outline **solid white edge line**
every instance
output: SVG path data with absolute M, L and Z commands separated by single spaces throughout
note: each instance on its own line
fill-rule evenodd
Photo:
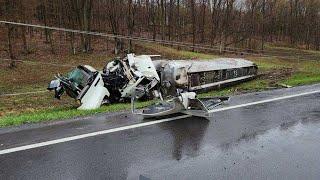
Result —
M 2 155 L 20 151 L 42 147 L 56 144 L 71 141 L 90 137 L 117 132 L 141 127 L 148 126 L 165 122 L 191 117 L 191 115 L 183 115 L 181 116 L 159 120 L 146 122 L 142 123 L 136 124 L 105 130 L 90 133 L 79 135 L 63 138 L 44 142 L 27 145 L 23 146 L 0 150 L 0 155 Z M 292 98 L 302 96 L 318 93 L 320 93 L 320 90 L 316 90 L 318 91 L 313 91 L 304 93 L 294 94 L 296 95 L 291 95 L 275 98 L 249 103 L 237 105 L 229 107 L 222 108 L 216 109 L 209 111 L 209 113 L 219 112 L 238 108 L 249 106 L 266 103 L 276 101 Z
M 16 152 L 21 151 L 27 150 L 55 144 L 71 141 L 90 137 L 117 132 L 141 127 L 148 126 L 161 123 L 175 120 L 180 119 L 191 117 L 191 115 L 184 115 L 180 116 L 171 118 L 153 121 L 151 121 L 143 123 L 135 124 L 127 126 L 110 129 L 95 132 L 79 135 L 63 138 L 44 142 L 27 145 L 18 147 L 1 150 L 0 151 L 0 155 Z
M 314 91 L 302 93 L 291 95 L 284 96 L 270 99 L 263 100 L 249 103 L 237 105 L 216 109 L 214 109 L 208 112 L 211 113 L 223 111 L 239 108 L 249 106 L 261 104 L 271 102 L 278 101 L 286 99 L 294 98 L 295 97 L 304 96 L 317 93 L 320 93 L 320 90 L 316 90 L 318 91 Z

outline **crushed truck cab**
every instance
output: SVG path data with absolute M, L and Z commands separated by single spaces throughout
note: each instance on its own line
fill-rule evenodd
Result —
M 70 97 L 71 97 L 77 100 L 82 105 L 78 109 L 86 110 L 99 108 L 103 102 L 104 99 L 110 96 L 108 89 L 104 85 L 103 79 L 100 73 L 92 67 L 87 65 L 79 66 L 71 71 L 65 76 L 57 75 L 55 80 L 51 81 L 49 85 L 48 90 L 55 90 L 55 97 L 59 99 L 65 91 Z
M 48 89 L 55 91 L 55 96 L 58 100 L 62 95 L 65 92 L 71 97 L 75 99 L 80 103 L 80 107 L 77 109 L 87 110 L 99 108 L 102 104 L 107 103 L 119 102 L 127 100 L 130 100 L 133 90 L 137 98 L 141 98 L 147 96 L 152 96 L 152 91 L 156 91 L 160 82 L 160 78 L 154 66 L 150 56 L 143 55 L 141 56 L 136 56 L 133 54 L 128 54 L 126 58 L 122 59 L 117 58 L 106 65 L 102 72 L 97 71 L 92 67 L 87 65 L 79 66 L 64 76 L 58 74 L 55 79 L 50 82 Z M 159 94 L 155 92 L 154 94 Z

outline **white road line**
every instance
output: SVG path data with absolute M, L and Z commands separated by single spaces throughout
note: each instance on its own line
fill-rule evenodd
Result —
M 22 146 L 8 149 L 2 150 L 0 151 L 0 155 L 26 150 L 31 149 L 42 147 L 65 142 L 81 139 L 95 136 L 117 132 L 141 127 L 148 126 L 161 123 L 175 120 L 180 119 L 191 117 L 191 115 L 183 115 L 183 116 L 153 121 L 126 126 L 122 127 L 100 131 L 90 133 L 86 134 L 78 135 L 49 141 L 38 143 Z
M 85 134 L 68 137 L 49 141 L 38 143 L 23 146 L 12 148 L 1 150 L 0 151 L 0 155 L 2 155 L 20 151 L 42 147 L 61 143 L 91 137 L 106 134 L 132 129 L 148 126 L 165 122 L 191 117 L 191 115 L 183 115 L 183 116 L 153 121 L 136 124 L 117 128 L 100 131 Z M 276 101 L 292 98 L 296 97 L 309 95 L 317 93 L 320 93 L 320 90 L 316 90 L 318 91 L 314 91 L 303 93 L 298 94 L 279 97 L 260 101 L 232 106 L 223 108 L 221 108 L 210 111 L 210 113 L 219 112 L 238 108 L 255 105 L 271 102 Z
M 296 97 L 304 96 L 313 94 L 320 93 L 320 90 L 315 90 L 317 91 L 314 91 L 302 93 L 291 95 L 284 96 L 270 99 L 259 101 L 243 104 L 227 107 L 216 109 L 209 111 L 209 113 L 211 113 L 223 111 L 239 108 L 249 106 L 255 105 L 262 104 L 270 102 L 278 101 L 286 99 L 288 99 Z

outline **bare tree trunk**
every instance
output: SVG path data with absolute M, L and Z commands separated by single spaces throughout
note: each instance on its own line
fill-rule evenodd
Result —
M 47 20 L 47 5 L 46 0 L 42 0 L 43 10 L 43 17 L 42 17 L 44 22 L 44 26 L 47 26 L 48 25 Z M 49 32 L 47 28 L 44 29 L 45 35 L 45 43 L 49 43 L 50 42 L 49 39 Z
M 128 0 L 128 10 L 127 14 L 128 12 L 127 18 L 128 34 L 131 38 L 132 37 L 134 29 L 135 21 L 134 12 L 135 14 L 135 4 L 134 6 L 132 0 Z M 132 41 L 133 40 L 129 39 L 129 47 L 128 49 L 130 53 L 132 50 Z
M 13 48 L 12 44 L 14 40 L 13 31 L 14 33 L 14 27 L 10 25 L 6 25 L 8 26 L 8 35 L 7 33 L 8 37 L 7 36 L 8 40 L 8 50 L 11 61 L 12 60 L 10 64 L 10 68 L 12 68 L 16 67 L 16 63 L 15 62 L 16 57 L 15 57 Z
M 70 33 L 70 42 L 72 54 L 75 55 L 76 53 L 76 49 L 74 44 L 75 40 L 74 33 Z
M 160 20 L 161 26 L 161 39 L 164 40 L 165 38 L 165 26 L 166 22 L 165 11 L 165 3 L 164 5 L 165 1 L 164 3 L 165 0 L 160 0 L 161 2 L 160 1 L 161 16 Z
M 263 52 L 264 48 L 265 34 L 265 13 L 266 9 L 265 11 L 266 5 L 266 0 L 263 0 L 262 7 L 262 25 L 261 40 L 261 49 Z
M 23 45 L 25 53 L 29 54 L 30 53 L 29 48 L 27 42 L 26 33 L 27 35 L 26 31 L 26 27 L 22 27 L 22 37 Z
M 180 9 L 180 0 L 177 0 L 177 26 L 176 30 L 178 31 L 178 38 L 181 43 L 182 41 L 182 33 L 181 24 Z
M 172 32 L 173 16 L 173 2 L 174 4 L 173 0 L 170 0 L 169 5 L 169 17 L 168 21 L 169 19 L 168 24 L 168 40 L 170 41 L 172 36 Z
M 195 0 L 191 0 L 191 12 L 192 18 L 191 16 L 192 20 L 192 42 L 193 44 L 192 51 L 195 51 L 195 47 L 196 35 L 196 19 L 195 4 Z
M 90 31 L 91 29 L 91 14 L 92 4 L 92 0 L 84 0 L 83 6 L 83 10 L 81 20 L 82 18 L 82 30 L 86 31 Z M 82 34 L 82 42 L 83 52 L 87 52 L 91 51 L 91 39 L 90 35 Z
M 151 16 L 150 14 L 151 18 L 150 16 L 152 23 L 152 37 L 154 41 L 156 38 L 157 33 L 156 22 L 156 16 L 155 18 L 156 14 L 155 7 L 154 3 L 155 4 L 154 0 L 151 0 L 150 5 L 150 12 Z
M 53 38 L 52 35 L 53 37 L 53 32 L 50 30 L 48 34 L 49 38 L 50 48 L 51 46 L 51 52 L 52 54 L 56 54 L 54 46 Z
M 250 9 L 251 15 L 250 28 L 249 43 L 248 48 L 251 49 L 253 49 L 254 48 L 252 44 L 252 40 L 254 35 L 255 29 L 255 12 L 258 1 L 259 0 L 252 0 L 251 3 L 251 11 Z
M 25 53 L 28 53 L 26 54 L 30 53 L 29 50 L 26 37 L 27 33 L 26 31 L 26 27 L 24 26 L 22 26 L 21 29 L 23 45 Z M 20 0 L 19 3 L 20 4 L 21 18 L 23 23 L 26 23 L 26 17 L 24 3 L 23 5 L 22 0 Z
M 211 15 L 212 20 L 211 33 L 211 46 L 213 46 L 215 42 L 217 36 L 218 28 L 219 30 L 220 18 L 220 13 L 219 9 L 221 5 L 222 1 L 223 0 L 213 0 L 211 3 L 211 12 L 212 10 Z
M 109 20 L 111 28 L 113 34 L 117 36 L 120 32 L 120 27 L 119 29 L 120 23 L 120 18 L 122 15 L 122 13 L 118 11 L 118 10 L 122 8 L 122 1 L 118 0 L 110 0 L 108 3 L 108 12 Z M 114 52 L 116 55 L 123 49 L 122 44 L 122 40 L 116 37 L 115 36 L 114 41 L 115 41 Z
M 316 41 L 315 42 L 315 46 L 316 50 L 318 50 L 319 52 L 320 48 L 320 21 L 318 21 L 317 29 L 315 34 L 316 38 L 315 36 Z
M 205 26 L 206 10 L 206 0 L 203 0 L 202 3 L 202 13 L 201 17 L 202 15 L 201 30 L 201 43 L 204 43 L 205 39 Z

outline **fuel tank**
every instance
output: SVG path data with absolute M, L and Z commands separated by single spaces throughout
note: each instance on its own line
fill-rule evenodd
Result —
M 177 88 L 182 89 L 186 91 L 197 91 L 209 89 L 247 80 L 254 78 L 257 74 L 258 68 L 256 64 L 250 61 L 244 59 L 230 58 L 217 58 L 219 59 L 207 60 L 155 60 L 154 62 L 155 66 L 158 70 L 161 77 L 161 86 L 166 88 L 168 94 L 173 93 Z

